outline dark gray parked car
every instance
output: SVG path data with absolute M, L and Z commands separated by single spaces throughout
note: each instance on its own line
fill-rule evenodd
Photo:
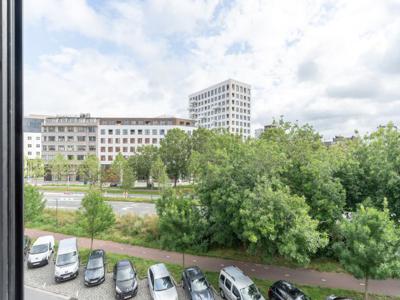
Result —
M 207 281 L 204 275 L 199 267 L 195 266 L 191 267 L 185 269 L 182 274 L 182 281 L 183 287 L 189 299 L 194 300 L 214 300 L 214 295 L 210 285 Z
M 138 283 L 136 270 L 132 264 L 129 260 L 122 260 L 118 262 L 114 265 L 113 277 L 115 282 L 116 298 L 119 299 L 125 299 L 134 297 L 137 293 L 138 289 Z
M 90 255 L 88 260 L 87 265 L 85 268 L 84 277 L 84 282 L 86 286 L 91 286 L 98 285 L 105 281 L 105 272 L 106 266 L 105 251 L 101 249 L 97 249 L 99 250 L 93 250 Z

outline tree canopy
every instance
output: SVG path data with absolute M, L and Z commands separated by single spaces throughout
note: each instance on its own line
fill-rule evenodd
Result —
M 392 277 L 398 277 L 400 274 L 400 259 L 399 255 L 400 239 L 400 233 L 399 229 L 393 220 L 391 220 L 389 211 L 386 204 L 383 210 L 372 207 L 365 207 L 361 205 L 348 221 L 345 219 L 340 222 L 339 231 L 343 239 L 335 245 L 340 261 L 345 269 L 359 279 L 365 279 L 365 299 L 368 299 L 368 279 L 384 279 Z
M 101 193 L 94 190 L 90 190 L 83 198 L 81 203 L 81 207 L 78 211 L 77 219 L 78 223 L 81 227 L 91 238 L 91 248 L 92 250 L 93 241 L 94 237 L 110 228 L 115 222 L 115 216 L 113 212 L 112 208 L 105 200 Z
M 42 216 L 45 205 L 45 201 L 43 198 L 43 196 L 36 187 L 29 185 L 25 185 L 24 188 L 24 222 L 31 222 L 36 220 Z

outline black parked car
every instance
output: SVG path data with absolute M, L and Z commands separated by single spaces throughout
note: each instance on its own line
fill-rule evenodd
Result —
M 28 253 L 31 245 L 31 240 L 28 236 L 24 235 L 24 246 L 23 250 L 24 252 L 24 256 L 25 258 Z
M 104 282 L 105 280 L 105 276 L 106 260 L 105 251 L 100 249 L 96 250 L 93 250 L 90 255 L 84 272 L 84 282 L 86 286 L 91 286 L 98 285 Z
M 113 277 L 115 282 L 116 298 L 119 299 L 125 299 L 133 297 L 137 294 L 138 288 L 138 284 L 136 271 L 132 264 L 129 260 L 122 260 L 118 262 L 114 265 Z
M 188 295 L 189 299 L 194 300 L 213 300 L 214 296 L 213 292 L 210 286 L 200 268 L 196 266 L 190 267 L 185 269 L 182 274 L 182 283 L 187 295 Z
M 286 281 L 281 280 L 276 282 L 269 288 L 268 295 L 269 299 L 274 300 L 312 300 L 301 291 L 292 284 Z

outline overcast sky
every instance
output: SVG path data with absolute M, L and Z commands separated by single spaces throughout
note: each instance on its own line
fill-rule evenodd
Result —
M 286 120 L 310 123 L 328 139 L 337 134 L 350 135 L 357 129 L 362 133 L 373 130 L 379 125 L 391 121 L 400 123 L 400 1 L 382 0 L 306 1 L 296 0 L 240 0 L 236 1 L 142 0 L 121 1 L 83 0 L 25 0 L 24 16 L 25 102 L 25 114 L 76 114 L 89 111 L 93 116 L 146 116 L 173 115 L 187 117 L 188 94 L 229 78 L 236 79 L 251 84 L 253 91 L 252 130 L 256 129 L 283 115 Z

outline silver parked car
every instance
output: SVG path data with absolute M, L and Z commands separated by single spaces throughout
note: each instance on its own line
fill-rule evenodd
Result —
M 250 278 L 243 273 L 240 269 L 235 266 L 228 266 L 221 270 L 220 273 L 218 282 L 219 286 L 220 294 L 223 299 L 232 300 L 265 300 L 254 283 Z
M 150 292 L 152 299 L 157 300 L 178 300 L 178 296 L 176 288 L 173 280 L 166 267 L 164 263 L 162 263 L 151 266 L 148 270 L 148 284 Z

